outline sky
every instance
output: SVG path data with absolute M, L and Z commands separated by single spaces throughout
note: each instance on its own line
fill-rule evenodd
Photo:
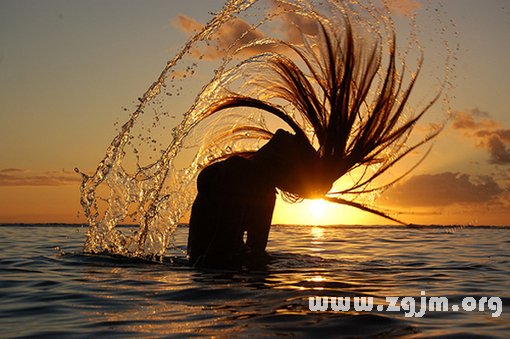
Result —
M 79 203 L 80 176 L 72 170 L 76 167 L 85 172 L 94 171 L 116 133 L 114 123 L 128 119 L 125 107 L 131 108 L 159 74 L 166 63 L 186 41 L 186 29 L 179 24 L 179 17 L 205 23 L 224 3 L 219 0 L 185 0 L 147 1 L 122 0 L 56 1 L 0 0 L 0 222 L 83 222 L 84 218 Z M 510 74 L 507 63 L 510 52 L 510 6 L 507 1 L 445 0 L 441 8 L 454 23 L 455 39 L 452 43 L 460 47 L 456 54 L 454 83 L 450 103 L 453 114 L 448 124 L 436 141 L 430 154 L 418 168 L 378 199 L 376 204 L 397 212 L 400 219 L 416 224 L 495 225 L 510 225 L 510 116 L 509 112 Z M 386 220 L 345 207 L 338 207 L 314 201 L 291 205 L 278 201 L 273 222 L 295 224 L 388 224 Z M 425 7 L 417 0 L 394 2 L 395 10 L 406 16 Z M 431 0 L 430 4 L 439 6 L 439 1 Z

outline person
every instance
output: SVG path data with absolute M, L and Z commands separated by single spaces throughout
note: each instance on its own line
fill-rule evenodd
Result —
M 250 96 L 230 89 L 203 112 L 204 118 L 228 109 L 241 108 L 257 109 L 278 118 L 292 130 L 294 135 L 279 129 L 266 144 L 249 157 L 243 157 L 242 153 L 212 164 L 203 170 L 198 176 L 198 195 L 192 207 L 188 248 L 190 263 L 196 266 L 238 267 L 250 261 L 263 261 L 275 199 L 276 187 L 287 196 L 302 198 L 323 198 L 330 202 L 351 206 L 401 224 L 407 225 L 385 212 L 355 201 L 358 196 L 368 193 L 382 191 L 402 178 L 408 172 L 389 183 L 375 183 L 390 169 L 414 150 L 429 142 L 441 132 L 440 128 L 413 144 L 408 141 L 414 127 L 439 96 L 434 97 L 418 114 L 406 116 L 409 99 L 417 78 L 413 76 L 408 82 L 401 74 L 407 74 L 404 62 L 400 71 L 394 32 L 390 31 L 389 50 L 382 49 L 387 44 L 377 40 L 355 39 L 358 35 L 351 26 L 350 20 L 343 11 L 336 17 L 344 22 L 317 20 L 317 35 L 302 34 L 304 45 L 283 44 L 297 53 L 298 63 L 288 56 L 275 53 L 265 53 L 237 70 L 229 70 L 239 75 L 260 74 L 249 80 L 250 87 L 259 88 L 262 95 Z M 330 192 L 333 182 L 347 175 L 351 176 L 352 184 Z M 415 74 L 422 68 L 419 62 Z M 231 79 L 239 78 L 228 73 Z
M 212 164 L 202 170 L 197 179 L 198 193 L 192 208 L 189 226 L 188 245 L 189 262 L 191 266 L 240 269 L 243 265 L 255 267 L 266 264 L 269 259 L 265 250 L 267 244 L 276 197 L 276 188 L 305 197 L 311 197 L 317 194 L 322 194 L 329 189 L 328 184 L 310 186 L 310 175 L 319 170 L 319 157 L 316 151 L 302 135 L 295 134 L 279 129 L 267 143 L 249 157 L 234 156 Z

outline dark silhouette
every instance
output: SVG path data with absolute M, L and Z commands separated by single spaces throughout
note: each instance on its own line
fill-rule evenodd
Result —
M 250 85 L 259 89 L 260 97 L 248 96 L 231 90 L 210 105 L 203 118 L 227 109 L 247 107 L 264 111 L 277 117 L 286 123 L 295 134 L 279 130 L 264 147 L 255 152 L 229 154 L 228 160 L 217 159 L 198 176 L 198 195 L 192 210 L 188 248 L 191 264 L 202 266 L 239 267 L 244 260 L 264 255 L 275 198 L 275 187 L 279 188 L 285 198 L 296 201 L 302 198 L 322 198 L 328 201 L 352 206 L 403 224 L 386 213 L 354 201 L 360 194 L 386 189 L 409 172 L 386 184 L 374 187 L 373 182 L 414 150 L 431 140 L 439 133 L 440 128 L 414 144 L 409 144 L 408 140 L 415 125 L 437 98 L 432 99 L 424 108 L 413 115 L 406 116 L 405 109 L 421 66 L 420 59 L 414 76 L 405 81 L 405 64 L 398 70 L 394 35 L 386 54 L 382 50 L 383 43 L 379 40 L 372 44 L 363 39 L 355 40 L 349 19 L 345 17 L 344 27 L 333 22 L 317 21 L 317 35 L 302 35 L 303 45 L 280 43 L 299 60 L 300 66 L 286 54 L 268 53 L 255 57 L 246 67 L 264 64 L 264 74 L 252 69 Z M 264 127 L 238 126 L 218 137 L 219 141 L 247 138 L 269 139 L 272 134 Z M 336 191 L 328 191 L 335 181 L 346 174 L 351 174 L 354 179 L 351 185 Z M 388 65 L 382 66 L 383 54 Z M 247 234 L 246 244 L 242 239 L 246 230 Z M 284 106 L 274 103 L 284 101 Z
M 247 157 L 234 156 L 206 167 L 200 174 L 197 181 L 198 195 L 193 205 L 189 228 L 188 249 L 190 264 L 197 266 L 239 268 L 244 263 L 250 266 L 258 266 L 266 262 L 267 256 L 265 252 L 275 201 L 276 188 L 295 193 L 305 197 L 323 196 L 330 188 L 326 182 L 321 187 L 309 186 L 310 167 L 316 166 L 317 175 L 320 165 L 318 153 L 302 136 L 294 135 L 280 129 L 275 133 L 274 137 L 256 152 Z M 243 239 L 246 231 L 246 243 Z

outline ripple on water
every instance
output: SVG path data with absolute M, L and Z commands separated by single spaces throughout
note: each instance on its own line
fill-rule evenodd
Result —
M 445 258 L 443 251 L 435 252 L 435 242 L 422 243 L 423 231 L 408 234 L 404 246 L 369 238 L 372 230 L 357 229 L 359 239 L 355 242 L 328 241 L 338 237 L 330 229 L 319 244 L 310 244 L 310 229 L 274 227 L 271 232 L 269 251 L 273 259 L 266 271 L 246 272 L 198 270 L 183 265 L 182 258 L 172 263 L 170 259 L 162 264 L 111 256 L 80 254 L 83 237 L 77 236 L 72 228 L 33 228 L 31 236 L 11 230 L 4 244 L 25 249 L 17 256 L 2 247 L 0 251 L 0 336 L 50 336 L 83 337 L 98 336 L 131 337 L 178 335 L 230 336 L 245 335 L 349 336 L 404 337 L 465 336 L 470 333 L 504 338 L 510 330 L 508 318 L 510 301 L 507 288 L 509 272 L 507 254 L 500 244 L 510 238 L 510 229 L 498 230 L 496 238 L 490 230 L 471 230 L 466 233 L 466 243 L 455 243 L 456 249 Z M 429 312 L 422 318 L 405 318 L 403 312 L 313 312 L 308 309 L 308 298 L 316 296 L 341 297 L 365 296 L 383 304 L 386 296 L 407 296 L 420 297 L 420 291 L 426 291 L 426 296 L 448 296 L 452 303 L 461 304 L 464 296 L 483 297 L 500 296 L 505 307 L 501 318 L 492 318 L 490 309 L 483 312 Z M 297 249 L 306 247 L 329 248 L 327 255 L 303 253 Z M 469 251 L 471 237 L 486 244 L 475 251 Z M 184 227 L 177 235 L 179 241 L 185 244 L 187 231 Z M 406 231 L 389 229 L 385 233 L 388 238 L 397 239 L 394 233 Z M 59 236 L 63 243 L 48 239 L 49 232 Z M 53 246 L 60 246 L 64 254 L 54 250 Z M 289 247 L 285 246 L 285 236 L 289 237 Z M 440 232 L 427 237 L 439 236 L 445 242 Z M 420 254 L 430 249 L 426 258 Z M 375 253 L 369 256 L 368 247 Z

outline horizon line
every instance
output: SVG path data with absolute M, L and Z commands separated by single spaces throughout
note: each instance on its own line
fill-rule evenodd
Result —
M 408 229 L 431 228 L 510 228 L 510 225 L 476 225 L 470 224 L 466 225 L 454 224 L 428 224 L 424 225 L 420 224 L 400 225 L 382 224 L 342 224 L 322 225 L 300 224 L 283 224 L 279 223 L 277 224 L 272 224 L 271 227 L 321 227 L 326 228 L 330 227 L 335 228 L 395 228 Z M 43 226 L 56 226 L 85 227 L 90 226 L 86 223 L 77 223 L 55 222 L 0 222 L 0 227 L 17 226 L 34 226 L 38 227 Z M 116 227 L 138 227 L 138 224 L 118 224 Z M 176 227 L 188 227 L 188 223 L 179 223 Z

